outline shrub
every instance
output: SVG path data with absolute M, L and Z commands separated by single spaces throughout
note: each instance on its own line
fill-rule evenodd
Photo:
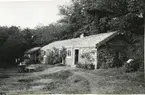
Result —
M 82 68 L 85 69 L 85 64 L 78 63 L 79 64 L 76 64 L 77 69 L 78 68 Z
M 94 69 L 96 67 L 92 64 L 95 62 L 95 57 L 93 56 L 95 53 L 93 50 L 91 51 L 89 51 L 82 54 L 81 57 L 81 58 L 84 60 L 80 62 L 82 63 L 77 64 L 78 66 L 78 68 L 90 69 Z
M 135 60 L 129 63 L 126 63 L 124 64 L 125 72 L 132 72 L 136 71 L 140 69 L 140 66 L 142 62 L 140 59 L 135 59 Z
M 56 48 L 51 49 L 53 50 L 49 50 L 49 54 L 47 56 L 47 64 L 52 64 L 50 65 L 58 64 L 62 62 L 62 60 L 65 60 L 66 54 L 66 50 L 67 49 L 63 48 L 60 50 Z
M 60 64 L 55 64 L 55 66 L 65 66 L 65 64 L 59 63 Z
M 49 50 L 49 54 L 47 56 L 47 64 L 49 64 L 53 65 L 61 62 L 61 58 L 59 54 L 59 50 L 55 48 L 51 49 L 53 50 Z
M 61 64 L 65 64 L 65 61 L 67 54 L 66 48 L 62 47 L 62 49 L 60 50 L 60 54 L 61 60 L 64 62 Z
M 95 68 L 94 64 L 87 64 L 87 69 L 95 69 Z
M 75 66 L 78 68 L 89 69 L 91 70 L 95 68 L 94 64 L 90 63 L 92 64 L 83 64 L 79 63 Z

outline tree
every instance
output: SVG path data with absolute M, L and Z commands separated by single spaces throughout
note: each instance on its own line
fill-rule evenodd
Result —
M 63 6 L 60 10 L 60 14 L 64 17 L 61 21 L 64 23 L 68 24 L 68 34 L 72 36 L 69 36 L 69 38 L 79 37 L 77 36 L 81 34 L 81 33 L 85 33 L 88 35 L 96 34 L 105 32 L 114 31 L 123 32 L 127 41 L 129 44 L 128 48 L 127 46 L 128 53 L 127 51 L 128 57 L 135 58 L 143 59 L 143 53 L 142 55 L 143 49 L 143 44 L 144 24 L 144 17 L 145 1 L 143 0 L 72 0 L 72 4 L 69 6 Z M 100 19 L 97 19 L 97 16 L 96 14 L 101 14 L 102 11 L 103 13 L 104 11 L 105 15 L 101 17 L 98 17 Z M 131 53 L 134 52 L 134 54 Z M 136 45 L 137 43 L 137 47 Z
M 76 0 L 72 0 L 72 4 L 69 6 L 61 6 L 60 9 L 60 15 L 64 16 L 62 17 L 64 18 L 59 21 L 62 23 L 64 23 L 68 25 L 68 29 L 67 32 L 68 30 L 67 36 L 73 37 L 74 36 L 74 32 L 75 32 L 82 28 L 83 26 L 84 24 L 85 26 L 85 17 L 82 10 L 83 6 L 80 2 Z
M 24 29 L 25 30 L 21 30 L 20 27 L 12 26 L 10 27 L 0 27 L 0 30 L 3 30 L 0 32 L 1 36 L 0 34 L 1 37 L 0 42 L 0 60 L 1 64 L 0 65 L 4 65 L 2 64 L 3 62 L 6 66 L 7 63 L 9 66 L 14 64 L 12 63 L 15 63 L 15 59 L 23 56 L 25 50 L 29 49 L 30 48 L 31 48 L 29 41 L 29 40 L 31 36 L 30 34 L 29 36 L 29 32 Z
M 0 47 L 1 47 L 8 37 L 9 36 L 8 33 L 8 27 L 0 27 Z
M 26 42 L 26 47 L 25 45 L 26 49 L 32 48 L 34 46 L 33 43 L 34 39 L 33 41 L 34 37 L 33 32 L 34 30 L 26 28 L 27 29 L 22 30 L 21 33 Z

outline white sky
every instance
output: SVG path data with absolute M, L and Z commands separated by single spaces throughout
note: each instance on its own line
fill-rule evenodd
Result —
M 0 0 L 0 26 L 13 26 L 11 25 L 20 26 L 22 28 L 27 28 L 25 27 L 32 28 L 33 28 L 37 26 L 38 25 L 49 25 L 50 23 L 54 23 L 61 18 L 59 14 L 58 5 L 62 5 L 67 4 L 71 1 L 69 0 L 47 0 L 43 1 L 37 0 L 16 0 L 18 1 L 10 0 L 6 0 L 4 1 Z

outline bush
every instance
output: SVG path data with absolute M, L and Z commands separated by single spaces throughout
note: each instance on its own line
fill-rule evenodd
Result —
M 95 67 L 92 63 L 90 64 L 83 64 L 79 63 L 75 66 L 78 68 L 88 69 L 91 70 L 95 68 Z
M 65 66 L 65 64 L 59 63 L 57 64 L 54 65 L 56 66 Z
M 54 49 L 50 50 L 48 55 L 47 56 L 47 64 L 49 64 L 53 65 L 61 62 L 61 58 L 59 54 L 59 50 L 55 48 L 52 48 Z
M 140 59 L 137 59 L 129 63 L 125 63 L 124 68 L 125 68 L 125 72 L 132 72 L 136 71 L 140 69 L 140 66 L 142 62 Z
M 60 50 L 56 48 L 51 49 L 53 50 L 49 50 L 49 54 L 47 56 L 47 64 L 52 64 L 50 65 L 59 64 L 63 61 L 61 60 L 65 60 L 66 54 L 66 50 L 67 49 L 63 48 Z

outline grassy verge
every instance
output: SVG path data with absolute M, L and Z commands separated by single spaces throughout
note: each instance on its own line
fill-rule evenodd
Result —
M 95 70 L 92 72 L 91 73 L 95 74 L 96 76 L 100 76 L 104 78 L 98 82 L 98 88 L 99 86 L 101 90 L 104 90 L 105 95 L 106 93 L 115 94 L 141 94 L 145 93 L 145 85 L 144 76 L 144 72 L 137 71 L 139 72 L 125 73 L 123 69 L 124 68 L 113 68 L 115 69 L 102 70 L 104 69 L 100 70 L 99 70 L 95 72 Z M 110 89 L 111 90 L 106 90 L 106 89 Z M 89 72 L 91 71 L 87 71 Z

